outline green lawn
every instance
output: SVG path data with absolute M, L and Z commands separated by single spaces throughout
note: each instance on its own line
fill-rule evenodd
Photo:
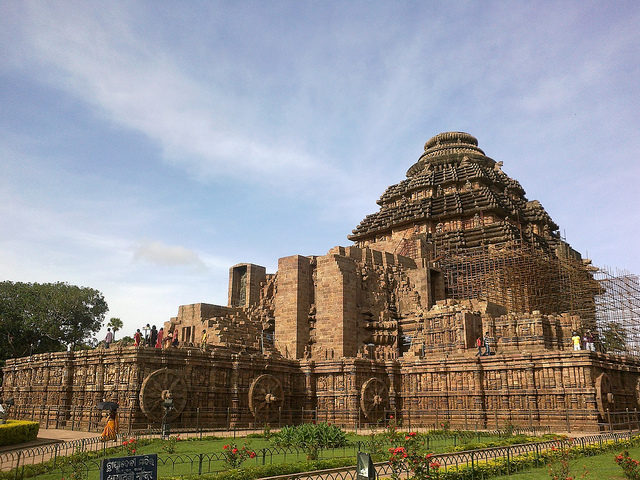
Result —
M 158 477 L 173 476 L 222 471 L 229 469 L 221 455 L 224 445 L 235 445 L 239 447 L 246 445 L 257 454 L 255 458 L 246 460 L 242 466 L 305 462 L 308 454 L 302 450 L 277 448 L 266 438 L 244 437 L 235 439 L 227 437 L 204 437 L 203 439 L 191 438 L 180 441 L 175 444 L 175 453 L 169 454 L 162 449 L 166 442 L 159 439 L 141 439 L 136 446 L 136 455 L 157 453 L 159 458 Z M 436 435 L 430 436 L 428 441 L 429 451 L 440 453 L 452 451 L 454 447 L 472 443 L 497 441 L 504 437 L 471 432 L 453 435 L 452 431 L 448 436 Z M 341 458 L 352 458 L 355 464 L 358 441 L 362 442 L 361 450 L 372 452 L 369 446 L 370 436 L 347 434 L 349 445 L 344 447 L 322 450 L 318 453 L 321 459 Z M 31 477 L 38 480 L 57 480 L 70 477 L 70 467 L 61 466 L 48 473 Z M 99 478 L 100 457 L 87 460 L 89 470 L 88 480 L 95 480 Z M 124 446 L 106 453 L 108 457 L 128 456 L 127 451 Z M 382 458 L 386 458 L 390 443 L 377 446 Z M 100 451 L 91 455 L 102 456 Z
M 585 469 L 587 473 L 584 478 L 592 480 L 624 480 L 625 478 L 620 467 L 615 462 L 614 457 L 623 450 L 619 451 L 615 450 L 594 456 L 577 458 L 570 461 L 571 473 L 574 479 L 581 479 Z M 491 477 L 497 480 L 528 480 L 549 479 L 548 467 L 541 467 L 524 472 L 507 476 Z M 630 455 L 634 458 L 640 458 L 640 446 L 628 449 Z

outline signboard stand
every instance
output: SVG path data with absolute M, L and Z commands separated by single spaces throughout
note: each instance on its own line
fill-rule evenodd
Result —
M 115 457 L 102 460 L 100 472 L 100 480 L 157 480 L 157 454 L 142 455 L 123 457 Z
M 356 480 L 376 480 L 376 473 L 374 465 L 372 460 L 370 454 L 363 452 L 358 452 L 357 457 L 357 475 Z

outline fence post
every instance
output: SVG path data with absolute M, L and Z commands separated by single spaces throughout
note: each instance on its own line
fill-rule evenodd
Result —
M 18 453 L 16 467 L 15 466 L 16 470 L 15 479 L 17 480 L 18 478 L 18 474 L 20 463 L 20 458 L 22 454 L 22 450 L 19 450 Z
M 202 469 L 203 459 L 203 455 L 201 452 L 199 455 L 199 459 L 198 474 L 201 475 L 202 475 Z
M 510 475 L 510 451 L 511 447 L 507 446 L 507 475 Z
M 539 445 L 536 441 L 535 446 L 535 460 L 536 466 L 539 465 Z
M 472 480 L 475 478 L 475 472 L 474 455 L 474 451 L 472 450 L 470 454 L 471 460 L 471 476 Z

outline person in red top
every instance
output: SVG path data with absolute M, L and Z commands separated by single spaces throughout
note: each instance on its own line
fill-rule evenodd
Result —
M 478 337 L 476 341 L 476 345 L 478 349 L 476 356 L 481 356 L 482 354 L 482 338 L 480 337 Z
M 157 334 L 157 340 L 155 346 L 155 348 L 160 349 L 162 348 L 162 341 L 164 333 L 163 327 L 162 329 L 161 327 Z
M 137 329 L 137 330 L 134 335 L 134 345 L 135 347 L 139 347 L 141 342 L 142 335 L 141 334 L 140 329 Z

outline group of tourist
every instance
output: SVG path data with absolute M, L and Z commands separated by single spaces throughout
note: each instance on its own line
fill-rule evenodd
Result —
M 573 346 L 574 351 L 584 350 L 595 351 L 595 341 L 594 336 L 591 330 L 587 330 L 582 337 L 574 330 L 571 339 Z
M 476 346 L 478 349 L 476 356 L 487 356 L 492 354 L 490 344 L 491 340 L 489 336 L 489 332 L 486 332 L 484 336 L 479 336 L 476 341 Z M 482 350 L 484 346 L 484 353 Z
M 135 347 L 145 346 L 159 349 L 163 348 L 176 347 L 179 345 L 178 334 L 178 329 L 174 328 L 166 337 L 163 326 L 158 330 L 155 325 L 151 326 L 148 324 L 142 329 L 144 332 L 144 336 L 141 332 L 141 329 L 137 329 L 133 336 L 134 344 Z M 108 349 L 114 338 L 113 333 L 109 327 L 104 340 L 104 347 Z

